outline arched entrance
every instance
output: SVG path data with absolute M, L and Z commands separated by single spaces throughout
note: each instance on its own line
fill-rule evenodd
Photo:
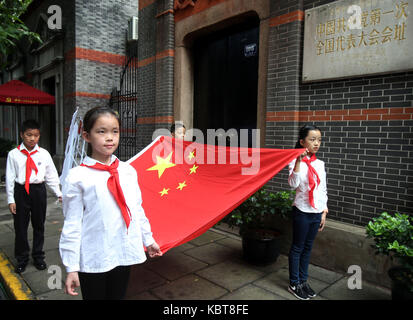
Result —
M 243 127 L 256 128 L 260 129 L 260 135 L 257 139 L 260 145 L 264 145 L 265 134 L 266 91 L 269 18 L 269 0 L 236 1 L 229 0 L 176 22 L 175 27 L 175 54 L 174 77 L 174 115 L 175 121 L 183 121 L 187 128 L 220 128 L 225 129 L 231 127 L 239 129 Z M 243 107 L 237 110 L 248 111 L 255 110 L 255 115 L 234 112 L 240 104 L 230 103 L 222 110 L 222 103 L 215 103 L 223 92 L 210 95 L 206 101 L 201 96 L 211 92 L 202 89 L 203 81 L 210 84 L 220 77 L 209 70 L 208 75 L 200 71 L 207 61 L 215 59 L 209 54 L 202 54 L 203 50 L 210 52 L 221 45 L 222 49 L 230 41 L 232 47 L 238 46 L 243 50 L 233 49 L 245 55 L 256 55 L 255 69 L 256 79 L 250 84 L 256 90 L 242 87 L 251 80 L 246 78 L 240 73 L 236 80 L 237 84 L 228 89 L 228 81 L 225 82 L 224 90 L 226 96 L 231 97 L 231 89 L 238 93 L 244 90 L 251 93 L 248 99 L 244 98 L 242 103 L 247 103 L 249 98 L 255 99 L 255 103 L 249 103 L 253 108 Z M 236 77 L 237 70 L 232 70 L 227 75 L 227 80 Z M 226 67 L 230 69 L 243 64 L 239 55 L 238 62 Z M 217 111 L 221 111 L 219 117 L 215 117 L 211 114 Z M 231 54 L 231 50 L 222 53 L 222 55 Z M 246 71 L 245 74 L 252 74 L 254 78 L 254 72 Z M 248 121 L 243 123 L 241 118 L 248 118 Z M 209 113 L 205 118 L 203 112 Z M 246 39 L 245 44 L 240 40 Z M 238 44 L 234 46 L 233 40 Z

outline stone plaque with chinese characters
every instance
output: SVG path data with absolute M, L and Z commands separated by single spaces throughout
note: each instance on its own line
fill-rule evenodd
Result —
M 413 0 L 342 0 L 305 11 L 304 51 L 303 70 L 303 82 L 320 80 L 335 79 L 358 76 L 413 70 Z

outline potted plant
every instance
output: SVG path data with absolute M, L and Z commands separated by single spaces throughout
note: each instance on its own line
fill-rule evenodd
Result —
M 376 254 L 382 254 L 390 256 L 391 259 L 395 258 L 401 265 L 389 269 L 388 273 L 392 281 L 392 299 L 397 300 L 413 300 L 413 219 L 410 215 L 395 213 L 393 216 L 384 211 L 379 217 L 373 219 L 366 227 L 367 237 L 374 239 L 375 243 Z
M 239 227 L 239 232 L 242 238 L 243 256 L 249 262 L 262 264 L 275 262 L 279 255 L 279 244 L 281 236 L 281 232 L 268 227 L 271 223 L 271 218 L 277 215 L 281 215 L 285 219 L 291 211 L 295 191 L 282 191 L 273 193 L 262 188 L 245 201 L 223 220 L 231 227 Z

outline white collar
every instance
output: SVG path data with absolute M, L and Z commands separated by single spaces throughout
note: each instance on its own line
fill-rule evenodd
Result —
M 107 165 L 95 159 L 88 156 L 87 156 L 83 159 L 83 163 L 86 165 L 91 166 L 97 163 L 99 163 L 103 165 Z M 112 154 L 110 164 L 108 165 L 111 165 L 117 158 L 116 156 Z
M 40 151 L 40 148 L 37 143 L 34 148 L 30 151 L 27 149 L 23 142 L 20 145 L 20 151 L 23 150 L 25 150 L 29 152 L 30 153 L 34 152 L 35 151 Z

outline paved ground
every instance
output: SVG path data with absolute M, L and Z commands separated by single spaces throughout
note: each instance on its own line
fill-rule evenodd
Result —
M 196 239 L 169 251 L 163 256 L 133 267 L 126 299 L 149 300 L 290 300 L 296 300 L 286 289 L 288 284 L 288 258 L 282 254 L 275 263 L 264 266 L 255 266 L 243 261 L 240 237 L 221 227 L 211 229 Z M 48 269 L 40 272 L 30 263 L 24 273 L 16 276 L 31 290 L 33 298 L 48 300 L 72 300 L 81 299 L 81 295 L 74 297 L 63 294 L 63 283 L 66 274 L 61 262 L 58 250 L 58 244 L 63 221 L 61 207 L 53 197 L 49 197 L 45 233 L 45 250 Z M 388 300 L 392 297 L 389 290 L 364 281 L 361 289 L 350 290 L 347 285 L 349 275 L 337 273 L 311 264 L 309 282 L 318 294 L 317 300 Z M 7 207 L 4 187 L 0 187 L 0 249 L 9 261 L 10 265 L 13 269 L 16 262 L 14 258 L 14 236 L 12 219 Z M 28 238 L 32 239 L 31 227 Z

